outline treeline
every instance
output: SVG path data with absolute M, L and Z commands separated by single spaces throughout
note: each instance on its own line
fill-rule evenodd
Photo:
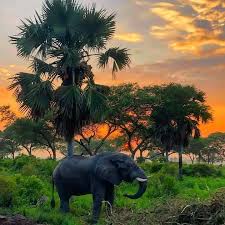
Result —
M 167 162 L 170 154 L 176 152 L 179 154 L 180 176 L 182 176 L 182 158 L 183 154 L 187 154 L 191 157 L 195 156 L 194 148 L 188 147 L 190 142 L 193 143 L 192 139 L 200 138 L 200 133 L 199 124 L 209 122 L 212 118 L 209 106 L 206 105 L 205 94 L 193 86 L 183 86 L 179 84 L 175 84 L 141 87 L 136 84 L 125 84 L 108 89 L 104 94 L 104 98 L 106 95 L 106 106 L 96 118 L 102 118 L 93 122 L 83 121 L 82 129 L 78 129 L 74 139 L 76 143 L 75 154 L 83 154 L 94 155 L 102 151 L 113 151 L 118 150 L 125 151 L 129 151 L 131 157 L 141 160 L 146 158 L 153 159 L 162 155 Z M 9 153 L 13 156 L 23 148 L 30 156 L 35 149 L 46 149 L 50 157 L 56 159 L 56 153 L 59 149 L 62 153 L 66 153 L 66 147 L 55 126 L 54 114 L 50 112 L 41 119 L 37 120 L 26 118 L 15 119 L 15 115 L 10 117 L 10 110 L 8 107 L 8 112 L 3 112 L 5 121 L 9 121 L 5 129 L 1 134 L 1 152 L 3 156 Z M 198 154 L 199 161 L 205 159 L 205 149 Z
M 190 145 L 188 147 L 185 151 L 185 154 L 187 154 L 192 162 L 193 163 L 195 162 L 193 161 L 201 162 L 205 162 L 209 164 L 211 164 L 218 163 L 223 164 L 225 160 L 225 133 L 219 132 L 211 134 L 208 137 L 204 138 L 202 137 L 197 139 L 193 139 L 190 141 Z

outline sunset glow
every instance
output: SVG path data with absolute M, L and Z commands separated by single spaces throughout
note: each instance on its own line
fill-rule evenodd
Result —
M 204 136 L 216 131 L 225 132 L 225 40 L 225 5 L 224 0 L 166 0 L 162 1 L 158 0 L 126 0 L 122 1 L 118 0 L 83 0 L 87 4 L 96 2 L 97 6 L 105 8 L 110 12 L 115 12 L 117 16 L 117 31 L 110 45 L 122 46 L 130 49 L 132 63 L 130 68 L 117 74 L 116 80 L 112 80 L 112 75 L 109 70 L 103 71 L 95 67 L 94 71 L 97 83 L 111 85 L 115 85 L 126 82 L 136 82 L 142 86 L 175 82 L 194 85 L 205 92 L 207 96 L 207 104 L 211 106 L 214 118 L 213 122 L 201 126 L 202 134 Z M 20 111 L 12 92 L 7 91 L 9 80 L 15 73 L 28 70 L 29 64 L 17 57 L 16 48 L 9 43 L 8 35 L 13 35 L 18 33 L 17 26 L 21 23 L 19 19 L 32 18 L 36 10 L 40 12 L 42 0 L 31 0 L 9 1 L 1 0 L 0 19 L 0 50 L 0 105 L 10 105 L 12 109 L 18 116 L 22 115 Z

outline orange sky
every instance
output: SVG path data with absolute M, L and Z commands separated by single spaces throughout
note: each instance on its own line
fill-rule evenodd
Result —
M 184 84 L 193 84 L 207 94 L 207 102 L 212 107 L 214 118 L 213 122 L 202 126 L 202 134 L 205 136 L 215 131 L 225 132 L 225 24 L 225 0 L 124 0 L 83 0 L 82 3 L 91 3 L 96 2 L 98 7 L 103 7 L 112 12 L 116 12 L 117 16 L 117 28 L 115 36 L 110 45 L 130 48 L 132 60 L 131 68 L 117 74 L 117 81 L 111 80 L 111 74 L 108 70 L 103 72 L 95 69 L 95 74 L 97 82 L 110 85 L 126 82 L 136 82 L 143 86 L 144 85 L 159 84 L 172 82 L 176 82 Z M 21 24 L 20 19 L 33 17 L 35 10 L 40 11 L 43 0 L 31 0 L 10 1 L 2 0 L 0 10 L 0 93 L 0 105 L 10 104 L 13 110 L 18 112 L 18 107 L 13 96 L 6 89 L 9 83 L 8 78 L 12 77 L 15 73 L 26 70 L 28 63 L 16 56 L 16 48 L 10 44 L 8 36 L 18 33 L 17 26 Z

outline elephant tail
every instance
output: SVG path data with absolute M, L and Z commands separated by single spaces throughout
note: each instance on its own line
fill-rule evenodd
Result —
M 53 178 L 52 180 L 52 197 L 51 201 L 50 205 L 51 203 L 51 208 L 55 208 L 55 204 L 54 193 L 54 188 L 55 186 Z

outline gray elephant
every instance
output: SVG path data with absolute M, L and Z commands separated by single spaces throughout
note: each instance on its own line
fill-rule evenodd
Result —
M 55 169 L 53 173 L 53 196 L 51 203 L 52 207 L 55 207 L 54 194 L 54 185 L 55 183 L 60 200 L 60 210 L 64 212 L 69 212 L 69 200 L 71 196 L 78 196 L 88 194 L 93 194 L 93 207 L 92 224 L 96 224 L 99 218 L 102 202 L 106 201 L 113 205 L 114 197 L 114 185 L 119 185 L 122 181 L 129 182 L 136 180 L 139 182 L 139 189 L 136 194 L 132 195 L 125 194 L 126 197 L 133 199 L 140 198 L 146 190 L 147 186 L 147 178 L 142 169 L 140 169 L 130 157 L 121 153 L 102 153 L 92 157 L 74 156 L 70 158 L 65 158 Z

